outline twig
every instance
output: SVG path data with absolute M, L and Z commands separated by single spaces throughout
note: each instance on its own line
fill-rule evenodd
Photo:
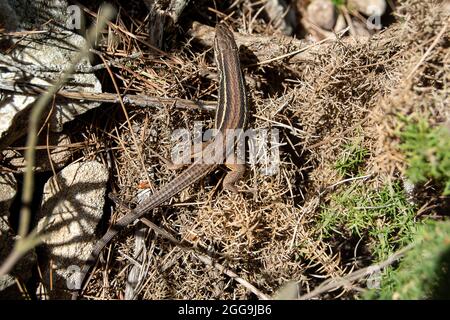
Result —
M 299 297 L 299 300 L 306 300 L 311 299 L 321 294 L 338 288 L 344 286 L 361 278 L 369 274 L 373 273 L 373 270 L 381 270 L 385 268 L 394 263 L 404 256 L 405 253 L 410 250 L 417 244 L 411 243 L 398 251 L 392 255 L 386 260 L 378 264 L 372 265 L 362 269 L 358 270 L 338 279 L 331 279 L 324 282 L 312 291 L 306 294 Z
M 351 181 L 363 179 L 366 179 L 372 176 L 372 174 L 367 174 L 369 175 L 354 177 L 342 180 L 331 185 L 327 187 L 327 189 L 331 189 L 343 183 L 349 182 Z
M 47 33 L 50 31 L 48 30 L 26 30 L 28 31 L 23 31 L 5 32 L 0 32 L 0 35 L 4 36 L 21 37 L 31 34 L 40 34 Z
M 438 43 L 445 32 L 447 28 L 448 24 L 448 19 L 447 21 L 433 42 L 419 61 L 414 67 L 407 77 L 406 79 L 410 79 L 414 74 L 420 66 L 425 60 L 434 48 Z
M 135 235 L 134 246 L 134 258 L 135 262 L 131 268 L 127 278 L 124 297 L 125 300 L 133 300 L 137 298 L 136 288 L 141 277 L 142 271 L 141 265 L 145 259 L 145 255 L 147 254 L 145 244 L 145 232 L 147 229 L 146 227 L 141 225 L 141 227 L 136 229 Z
M 127 94 L 128 95 L 122 95 L 122 100 L 125 105 L 129 105 L 141 107 L 150 107 L 148 106 L 164 107 L 169 104 L 176 108 L 183 109 L 197 109 L 209 111 L 215 111 L 216 102 L 204 101 L 195 101 L 176 98 L 156 97 L 152 96 Z M 103 93 L 81 92 L 63 90 L 59 90 L 56 94 L 57 97 L 69 99 L 110 103 L 119 103 L 120 100 L 116 93 Z M 51 87 L 49 86 L 26 83 L 2 82 L 0 84 L 0 90 L 28 95 L 36 95 L 44 93 Z

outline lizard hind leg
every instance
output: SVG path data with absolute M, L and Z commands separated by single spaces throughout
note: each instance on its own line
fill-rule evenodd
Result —
M 231 164 L 226 164 L 226 165 L 231 171 L 228 172 L 223 181 L 223 188 L 232 192 L 233 193 L 239 193 L 239 191 L 236 186 L 236 183 L 243 178 L 245 171 L 246 168 L 244 164 L 238 164 L 235 163 Z

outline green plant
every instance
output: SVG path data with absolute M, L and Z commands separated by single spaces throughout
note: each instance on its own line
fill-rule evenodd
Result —
M 414 216 L 415 212 L 414 208 L 406 199 L 400 183 L 387 184 L 379 190 L 372 190 L 355 180 L 348 188 L 333 195 L 329 203 L 322 208 L 318 225 L 322 236 L 326 238 L 340 235 L 346 238 L 354 237 L 362 239 L 378 262 L 385 259 L 396 249 L 410 242 L 415 230 Z
M 337 161 L 335 165 L 335 169 L 343 176 L 352 176 L 358 173 L 359 169 L 362 167 L 369 152 L 366 148 L 360 146 L 359 143 L 353 143 L 344 146 L 344 149 L 340 157 Z
M 408 167 L 406 173 L 409 179 L 414 183 L 422 183 L 432 179 L 444 186 L 443 195 L 450 195 L 450 130 L 443 126 L 431 127 L 427 121 L 423 119 L 416 120 L 408 119 L 401 119 L 406 124 L 399 134 L 401 141 L 400 148 L 405 156 Z
M 415 237 L 415 245 L 405 256 L 396 270 L 392 270 L 383 277 L 381 283 L 381 288 L 370 290 L 362 296 L 366 299 L 450 299 L 450 221 L 440 222 L 431 221 L 419 228 Z
M 333 4 L 337 7 L 345 5 L 346 1 L 347 0 L 331 0 Z

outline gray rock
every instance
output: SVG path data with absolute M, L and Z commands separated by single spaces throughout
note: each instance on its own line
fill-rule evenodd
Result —
M 336 22 L 337 17 L 336 8 L 330 0 L 314 0 L 308 5 L 307 10 L 307 15 L 309 20 L 316 25 L 326 30 L 332 30 Z
M 14 31 L 16 30 L 18 26 L 18 22 L 16 14 L 14 10 L 6 0 L 0 0 L 0 28 L 4 29 L 7 32 Z
M 52 171 L 52 166 L 56 170 L 60 169 L 67 164 L 71 157 L 72 153 L 69 148 L 65 147 L 71 143 L 70 137 L 64 134 L 54 133 L 50 134 L 48 144 L 50 149 L 37 149 L 35 155 L 35 163 L 34 170 L 37 172 Z M 24 158 L 24 150 L 6 150 L 2 152 L 4 161 L 8 166 L 13 168 L 19 172 L 24 172 L 26 168 L 26 162 Z M 41 136 L 38 145 L 43 146 L 47 146 L 46 136 Z
M 357 20 L 353 20 L 352 22 L 352 26 L 353 24 L 355 34 L 358 38 L 359 39 L 366 38 L 370 37 L 371 33 L 371 30 L 368 29 L 366 24 L 364 24 Z
M 14 10 L 9 4 L 7 0 L 0 0 L 0 30 L 4 30 L 4 32 L 11 32 L 16 31 L 18 26 L 18 22 L 17 17 Z M 8 48 L 12 45 L 11 37 L 7 35 L 3 34 L 0 38 L 0 52 L 2 52 Z
M 69 297 L 68 292 L 64 291 L 68 288 L 68 281 L 76 268 L 81 267 L 89 255 L 93 247 L 95 239 L 95 229 L 102 216 L 105 200 L 106 184 L 108 180 L 108 170 L 103 164 L 94 161 L 74 163 L 65 168 L 45 184 L 40 219 L 38 223 L 38 232 L 44 234 L 44 248 L 46 252 L 45 260 L 50 262 L 43 264 L 49 266 L 51 260 L 53 270 L 43 269 L 44 281 L 50 280 L 50 274 L 53 274 L 53 290 L 48 293 L 50 297 L 60 299 Z M 44 282 L 45 288 L 49 288 L 49 282 Z
M 13 250 L 14 242 L 14 233 L 11 229 L 8 222 L 10 206 L 16 194 L 17 184 L 14 175 L 1 173 L 0 176 L 0 263 L 2 263 L 11 252 Z M 17 299 L 22 298 L 22 294 L 16 284 L 16 278 L 20 279 L 22 283 L 26 281 L 31 277 L 31 273 L 35 260 L 34 250 L 32 250 L 23 258 L 17 263 L 9 274 L 0 277 L 0 299 Z
M 285 35 L 290 36 L 294 33 L 297 27 L 297 21 L 294 9 L 288 6 L 284 0 L 268 0 L 265 6 L 265 10 L 267 14 L 273 22 L 273 26 Z
M 40 30 L 43 24 L 51 20 L 51 24 L 46 26 L 61 30 L 64 29 L 69 18 L 68 1 L 66 0 L 9 0 L 10 5 L 14 9 L 19 21 L 20 27 L 26 29 L 31 29 L 36 28 Z
M 0 261 L 3 261 L 9 252 L 11 248 L 10 246 L 6 245 L 10 240 L 11 236 L 11 231 L 8 223 L 9 215 L 10 215 L 9 210 L 11 204 L 16 194 L 17 183 L 13 174 L 0 173 Z M 1 283 L 2 281 L 0 277 L 0 291 L 5 288 Z
M 334 27 L 334 32 L 339 32 L 343 30 L 347 27 L 347 23 L 343 14 L 339 14 L 337 18 L 336 23 Z
M 15 178 L 13 174 L 9 173 L 0 173 L 0 217 L 4 217 L 9 218 L 9 208 L 15 196 L 17 187 L 17 183 Z
M 7 83 L 19 84 L 21 82 L 36 84 L 47 85 L 59 77 L 60 71 L 64 70 L 69 66 L 70 62 L 77 53 L 79 48 L 85 45 L 85 39 L 71 31 L 63 28 L 69 18 L 67 11 L 67 1 L 28 1 L 13 1 L 13 7 L 20 20 L 20 25 L 30 27 L 37 25 L 42 29 L 42 22 L 51 19 L 54 23 L 48 25 L 48 33 L 28 35 L 26 39 L 16 43 L 15 49 L 4 55 L 0 53 L 0 66 L 3 70 L 0 74 L 0 81 Z M 14 142 L 26 133 L 30 110 L 37 98 L 36 96 L 4 92 L 0 101 L 0 150 Z M 58 99 L 53 107 L 49 105 L 43 116 L 42 121 L 51 110 L 50 122 L 52 131 L 61 132 L 64 123 L 72 120 L 77 116 L 101 104 L 97 102 L 69 101 Z M 76 73 L 63 90 L 70 90 L 93 93 L 101 93 L 101 84 L 93 73 Z M 91 66 L 89 59 L 83 59 L 76 69 L 85 70 Z
M 380 16 L 384 14 L 386 10 L 386 1 L 384 0 L 348 0 L 347 4 L 349 8 L 355 9 L 367 16 Z
M 404 192 L 406 196 L 407 201 L 412 205 L 416 205 L 417 204 L 416 197 L 417 185 L 415 184 L 409 179 L 405 176 L 402 176 L 403 186 Z

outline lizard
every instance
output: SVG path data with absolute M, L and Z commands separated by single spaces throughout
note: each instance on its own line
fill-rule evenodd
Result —
M 90 269 L 95 263 L 102 250 L 117 234 L 121 230 L 182 191 L 189 186 L 197 182 L 210 173 L 233 154 L 235 142 L 225 137 L 234 130 L 245 129 L 247 123 L 248 105 L 247 94 L 240 64 L 239 51 L 232 32 L 225 23 L 221 22 L 216 25 L 214 44 L 214 56 L 219 75 L 219 81 L 218 98 L 215 117 L 214 127 L 217 133 L 212 140 L 205 148 L 203 153 L 214 154 L 212 161 L 205 162 L 203 158 L 198 157 L 183 171 L 172 180 L 140 203 L 137 207 L 118 220 L 95 244 L 91 253 L 79 273 L 79 288 L 72 293 L 72 299 L 76 300 L 79 294 L 84 290 L 86 277 Z M 224 163 L 231 169 L 223 180 L 223 188 L 236 192 L 235 184 L 243 175 L 246 165 L 235 162 Z

